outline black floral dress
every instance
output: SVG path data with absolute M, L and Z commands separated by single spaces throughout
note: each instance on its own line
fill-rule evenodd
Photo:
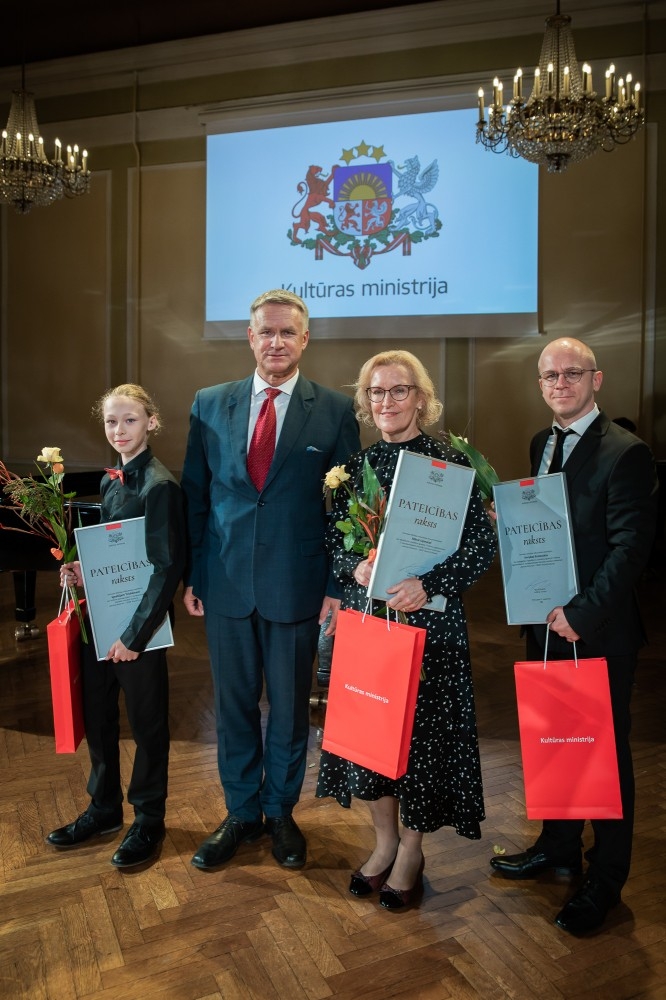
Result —
M 496 552 L 496 536 L 478 491 L 474 486 L 459 550 L 420 578 L 429 599 L 440 593 L 448 599 L 444 613 L 424 609 L 408 615 L 408 623 L 427 629 L 424 659 L 425 678 L 420 683 L 407 774 L 395 781 L 322 750 L 316 797 L 334 796 L 343 807 L 350 807 L 352 796 L 371 802 L 388 795 L 399 799 L 400 819 L 405 827 L 426 833 L 451 825 L 459 835 L 472 839 L 480 839 L 480 821 L 485 818 L 467 627 L 461 595 L 489 568 Z M 389 494 L 401 448 L 467 466 L 467 459 L 449 446 L 424 434 L 399 444 L 380 441 L 352 457 L 346 466 L 352 482 L 359 483 L 365 455 Z M 361 557 L 344 549 L 342 532 L 335 528 L 335 521 L 347 517 L 345 490 L 337 490 L 327 541 L 336 577 L 345 587 L 341 606 L 364 610 L 367 592 L 354 581 L 353 572 Z

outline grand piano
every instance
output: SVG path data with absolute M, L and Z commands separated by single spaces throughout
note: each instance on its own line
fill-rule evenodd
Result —
M 61 564 L 51 555 L 49 542 L 39 536 L 3 529 L 7 527 L 24 527 L 23 521 L 7 505 L 7 497 L 0 490 L 0 572 L 12 572 L 15 592 L 15 637 L 18 642 L 38 637 L 40 633 L 34 622 L 36 617 L 36 572 L 56 572 Z M 70 502 L 73 509 L 73 524 L 91 525 L 99 523 L 101 511 L 99 491 L 103 470 L 66 473 L 63 480 L 64 492 L 74 492 L 77 497 Z M 57 612 L 57 591 L 54 585 L 53 618 Z

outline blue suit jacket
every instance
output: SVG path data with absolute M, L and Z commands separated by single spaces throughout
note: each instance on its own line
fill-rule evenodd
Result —
M 264 488 L 259 494 L 246 469 L 248 427 L 253 377 L 199 390 L 194 400 L 182 480 L 186 500 L 192 562 L 185 580 L 204 604 L 204 610 L 236 618 L 246 617 L 256 609 L 265 619 L 280 622 L 294 622 L 319 614 L 324 595 L 339 596 L 339 586 L 333 583 L 324 541 L 326 518 L 323 490 L 324 475 L 334 465 L 344 463 L 361 446 L 351 398 L 312 382 L 300 375 L 293 391 Z
M 585 644 L 578 655 L 587 656 L 625 655 L 635 652 L 645 639 L 634 589 L 648 561 L 655 532 L 658 489 L 654 462 L 649 449 L 643 441 L 611 421 L 602 411 L 576 445 L 564 465 L 571 512 L 571 521 L 581 591 L 565 605 L 566 618 Z M 550 429 L 544 429 L 533 438 L 530 450 L 532 473 L 537 474 Z M 570 658 L 570 644 L 551 635 L 549 645 L 555 652 L 561 643 Z M 534 633 L 543 648 L 545 627 L 533 626 Z

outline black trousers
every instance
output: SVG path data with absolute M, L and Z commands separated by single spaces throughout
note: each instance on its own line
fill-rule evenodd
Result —
M 618 896 L 629 875 L 631 860 L 634 818 L 635 787 L 632 756 L 629 739 L 631 726 L 630 706 L 636 663 L 636 654 L 607 657 L 611 703 L 613 715 L 623 816 L 621 820 L 591 820 L 594 836 L 594 844 L 586 854 L 589 865 L 589 874 L 597 877 L 607 886 L 612 896 Z M 535 846 L 556 861 L 566 862 L 579 856 L 585 820 L 545 820 Z M 554 643 L 555 636 L 550 636 L 548 659 L 572 659 L 574 647 L 568 642 L 564 651 L 561 639 Z M 543 657 L 543 649 L 528 628 L 527 633 L 527 659 L 537 660 Z M 577 648 L 578 657 L 593 655 L 585 652 L 584 644 L 578 643 Z
M 88 644 L 82 643 L 82 683 L 85 731 L 92 765 L 88 786 L 93 811 L 102 814 L 119 811 L 123 800 L 120 767 L 119 694 L 123 690 L 127 713 L 136 747 L 134 762 L 126 799 L 133 805 L 137 821 L 150 825 L 164 820 L 167 791 L 169 744 L 168 705 L 168 676 L 165 649 L 143 652 L 136 661 L 115 664 L 111 661 L 97 661 L 93 641 Z

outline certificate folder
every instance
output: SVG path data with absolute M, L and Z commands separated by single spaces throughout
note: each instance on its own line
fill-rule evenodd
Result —
M 379 542 L 368 590 L 368 596 L 386 601 L 390 599 L 387 588 L 409 577 L 422 575 L 447 558 L 459 548 L 475 475 L 474 471 L 466 466 L 403 450 L 399 455 L 386 513 L 385 523 Z M 443 612 L 447 600 L 440 594 L 424 607 Z
M 565 475 L 563 472 L 501 483 L 494 485 L 494 497 L 506 610 L 508 624 L 543 624 L 553 608 L 566 604 L 579 590 L 578 578 Z
M 88 613 L 98 660 L 103 660 L 114 641 L 118 639 L 128 626 L 147 588 L 153 569 L 147 557 L 145 542 L 145 516 L 74 529 L 86 596 Z M 174 645 L 171 625 L 167 615 L 146 646 L 147 651 Z

